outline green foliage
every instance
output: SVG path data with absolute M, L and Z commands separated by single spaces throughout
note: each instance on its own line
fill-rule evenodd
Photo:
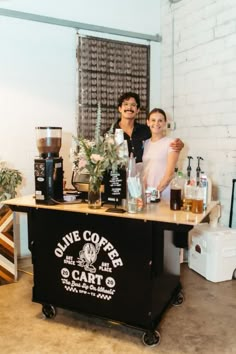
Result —
M 17 170 L 8 168 L 6 167 L 1 167 L 0 165 L 0 201 L 3 201 L 8 199 L 13 198 L 16 196 L 16 188 L 20 185 L 22 181 L 22 177 L 21 173 Z

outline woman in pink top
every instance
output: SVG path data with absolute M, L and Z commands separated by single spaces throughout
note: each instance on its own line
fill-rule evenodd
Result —
M 149 126 L 151 133 L 151 138 L 144 142 L 143 165 L 143 179 L 145 188 L 151 187 L 156 189 L 160 191 L 162 201 L 163 200 L 170 200 L 170 190 L 169 183 L 173 177 L 175 168 L 177 163 L 180 152 L 174 150 L 170 147 L 170 143 L 174 140 L 166 136 L 166 130 L 167 120 L 165 112 L 161 109 L 155 107 L 149 114 L 147 120 L 147 125 Z

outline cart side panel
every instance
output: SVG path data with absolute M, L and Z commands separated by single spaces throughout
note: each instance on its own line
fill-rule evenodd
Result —
M 34 268 L 34 278 L 33 301 L 41 303 L 47 303 L 57 306 L 125 323 L 136 327 L 147 328 L 152 327 L 153 322 L 151 318 L 152 279 L 151 275 L 152 253 L 152 223 L 139 220 L 74 213 L 66 213 L 41 209 L 31 211 L 31 249 Z

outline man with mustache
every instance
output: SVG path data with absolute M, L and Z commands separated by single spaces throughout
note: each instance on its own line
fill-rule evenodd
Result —
M 143 142 L 151 137 L 151 133 L 149 128 L 147 125 L 139 123 L 135 120 L 140 108 L 140 99 L 138 94 L 132 92 L 128 92 L 121 95 L 118 100 L 118 109 L 121 115 L 120 119 L 118 119 L 114 126 L 114 130 L 117 129 L 122 129 L 124 132 L 124 139 L 127 140 L 128 147 L 129 153 L 133 152 L 134 157 L 136 157 L 136 163 L 142 162 L 143 148 Z M 180 151 L 184 146 L 183 142 L 179 139 L 175 139 L 170 145 L 174 151 Z

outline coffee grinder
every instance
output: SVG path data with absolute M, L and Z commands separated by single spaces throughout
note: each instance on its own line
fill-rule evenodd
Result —
M 37 204 L 43 204 L 52 205 L 63 201 L 63 159 L 59 156 L 59 152 L 61 147 L 62 127 L 36 127 L 36 136 L 37 146 L 39 153 L 39 157 L 35 159 L 34 163 L 35 179 L 35 199 Z

